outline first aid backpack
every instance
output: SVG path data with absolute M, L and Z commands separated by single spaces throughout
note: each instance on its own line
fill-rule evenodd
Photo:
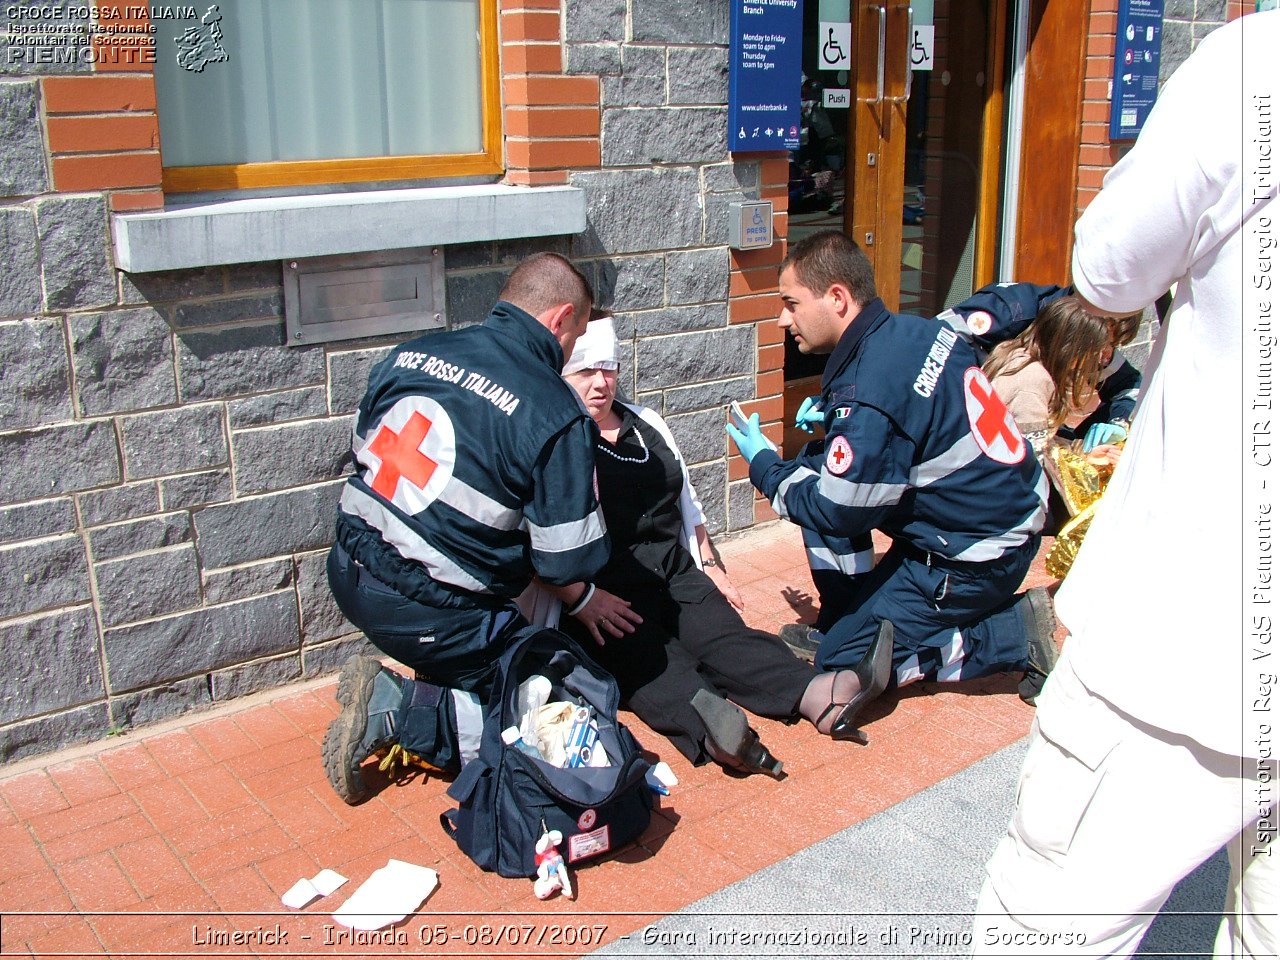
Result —
M 573 640 L 556 630 L 528 626 L 518 634 L 497 664 L 495 680 L 486 710 L 478 756 L 466 764 L 447 792 L 459 807 L 440 816 L 443 827 L 478 866 L 508 878 L 535 876 L 535 845 L 543 832 L 555 830 L 562 834 L 561 854 L 569 865 L 599 857 L 636 838 L 648 827 L 655 797 L 645 781 L 650 767 L 631 732 L 616 719 L 620 695 L 615 678 L 587 656 Z M 504 742 L 500 732 L 520 722 L 519 685 L 536 674 L 551 680 L 551 698 L 591 706 L 609 766 L 558 767 Z

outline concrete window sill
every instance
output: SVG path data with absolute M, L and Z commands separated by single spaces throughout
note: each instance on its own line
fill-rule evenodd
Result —
M 255 262 L 407 248 L 582 233 L 586 225 L 586 202 L 583 190 L 567 186 L 528 188 L 499 185 L 476 185 L 309 196 L 225 200 L 173 210 L 112 215 L 112 230 L 117 268 L 134 274 L 234 263 Z

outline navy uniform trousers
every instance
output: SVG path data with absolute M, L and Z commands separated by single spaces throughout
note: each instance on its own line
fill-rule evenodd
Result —
M 958 681 L 995 673 L 1026 670 L 1028 642 L 1035 628 L 1014 595 L 1038 552 L 1040 537 L 1032 537 L 1028 542 L 989 562 L 963 563 L 932 557 L 896 542 L 870 572 L 845 581 L 846 601 L 839 607 L 835 590 L 824 592 L 819 628 L 823 633 L 814 664 L 822 671 L 855 667 L 869 649 L 883 620 L 892 622 L 895 630 L 894 669 L 897 686 L 919 679 Z
M 457 766 L 459 735 L 467 743 L 478 739 L 479 705 L 487 701 L 494 665 L 515 633 L 526 624 L 513 603 L 501 608 L 444 609 L 422 604 L 381 583 L 335 543 L 328 558 L 328 582 L 339 609 L 382 652 L 415 671 L 417 682 L 407 686 L 397 722 L 398 741 L 403 748 L 446 770 Z M 462 698 L 456 691 L 475 696 Z

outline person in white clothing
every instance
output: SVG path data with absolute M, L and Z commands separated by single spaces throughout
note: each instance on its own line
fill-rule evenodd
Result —
M 1077 225 L 1072 277 L 1079 296 L 1101 315 L 1139 311 L 1176 283 L 1174 301 L 1149 361 L 1128 444 L 1076 562 L 1057 596 L 1057 612 L 1071 633 L 1039 699 L 1012 824 L 988 863 L 972 935 L 975 956 L 1130 956 L 1177 881 L 1226 844 L 1232 861 L 1232 879 L 1216 955 L 1275 957 L 1277 948 L 1275 866 L 1276 781 L 1268 716 L 1258 717 L 1253 699 L 1275 684 L 1277 666 L 1253 616 L 1271 614 L 1265 605 L 1243 610 L 1249 573 L 1236 563 L 1244 545 L 1244 435 L 1250 427 L 1226 412 L 1257 402 L 1242 389 L 1242 332 L 1248 327 L 1255 368 L 1260 334 L 1271 335 L 1271 294 L 1244 284 L 1250 275 L 1261 284 L 1280 230 L 1272 119 L 1279 89 L 1280 11 L 1248 15 L 1213 32 L 1169 79 L 1131 152 L 1114 167 Z

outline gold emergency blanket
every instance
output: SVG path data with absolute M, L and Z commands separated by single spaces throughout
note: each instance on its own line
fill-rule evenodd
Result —
M 1046 570 L 1052 576 L 1060 579 L 1065 577 L 1077 555 L 1112 472 L 1111 464 L 1098 465 L 1090 462 L 1080 451 L 1078 445 L 1051 444 L 1045 452 L 1044 463 L 1051 480 L 1072 517 L 1058 533 L 1046 561 Z

